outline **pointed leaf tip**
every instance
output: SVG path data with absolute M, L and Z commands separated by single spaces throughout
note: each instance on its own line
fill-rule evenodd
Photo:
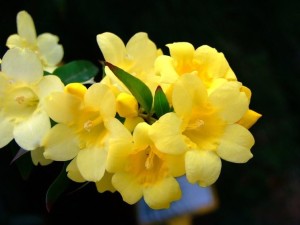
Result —
M 136 77 L 132 75 L 120 68 L 108 62 L 104 62 L 105 66 L 107 66 L 115 75 L 129 90 L 134 97 L 135 97 L 138 102 L 144 109 L 147 113 L 150 113 L 152 108 L 153 99 L 151 91 L 145 83 Z

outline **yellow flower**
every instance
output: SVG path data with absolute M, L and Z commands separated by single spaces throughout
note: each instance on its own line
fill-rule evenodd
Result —
M 19 146 L 26 150 L 33 150 L 39 147 L 41 140 L 45 134 L 50 128 L 50 120 L 48 115 L 44 109 L 44 100 L 47 95 L 54 91 L 58 91 L 63 89 L 63 84 L 58 77 L 51 75 L 47 76 L 43 76 L 43 70 L 41 62 L 36 55 L 30 49 L 24 49 L 14 48 L 7 51 L 3 58 L 1 66 L 2 70 L 0 74 L 0 148 L 8 144 L 14 138 Z
M 154 64 L 155 60 L 160 53 L 155 44 L 149 39 L 147 34 L 143 32 L 139 32 L 132 36 L 126 45 L 123 42 L 118 36 L 114 34 L 109 32 L 105 32 L 97 35 L 97 42 L 100 49 L 103 55 L 105 60 L 110 63 L 121 68 L 127 72 L 140 79 L 154 92 L 156 87 L 158 83 L 158 77 L 154 73 Z M 120 92 L 128 92 L 127 88 L 119 81 L 109 69 L 110 68 L 106 67 L 105 68 L 106 77 L 101 81 L 113 87 Z
M 181 195 L 180 187 L 175 178 L 184 174 L 184 155 L 182 154 L 173 155 L 160 152 L 149 137 L 148 133 L 152 126 L 144 122 L 138 124 L 135 129 L 133 135 L 118 121 L 110 125 L 112 125 L 116 135 L 112 136 L 109 149 L 107 163 L 107 170 L 114 174 L 112 178 L 112 184 L 122 196 L 124 201 L 130 204 L 134 204 L 144 196 L 145 201 L 151 208 L 156 209 L 168 208 L 171 202 L 180 199 Z
M 23 49 L 26 48 L 30 49 L 36 53 L 42 62 L 45 70 L 52 72 L 61 61 L 64 53 L 62 45 L 58 44 L 59 39 L 57 36 L 50 33 L 44 33 L 37 36 L 34 23 L 32 17 L 25 11 L 20 11 L 17 15 L 17 34 L 14 34 L 8 37 L 6 44 L 8 48 L 18 47 Z
M 170 56 L 164 55 L 158 57 L 155 62 L 155 69 L 156 73 L 160 76 L 160 84 L 163 88 L 166 93 L 169 100 L 171 103 L 171 95 L 174 82 L 182 75 L 194 73 L 200 78 L 207 88 L 210 88 L 214 79 L 219 78 L 223 78 L 227 80 L 236 80 L 236 77 L 223 54 L 223 53 L 217 51 L 216 49 L 206 45 L 203 45 L 195 49 L 193 45 L 187 42 L 176 42 L 171 44 L 166 44 L 170 51 Z
M 154 64 L 155 60 L 161 53 L 156 47 L 156 46 L 148 37 L 147 33 L 141 32 L 134 34 L 125 46 L 124 42 L 115 34 L 109 32 L 105 32 L 97 35 L 97 42 L 105 60 L 138 78 L 148 86 L 153 94 L 157 86 L 159 77 L 154 74 Z M 125 119 L 124 125 L 131 131 L 134 129 L 137 124 L 144 120 L 138 115 L 138 103 L 134 97 L 127 88 L 113 73 L 106 65 L 105 70 L 105 76 L 100 82 L 107 85 L 113 90 L 117 99 L 117 111 L 119 115 Z
M 153 124 L 153 129 L 150 136 L 159 150 L 167 153 L 172 149 L 176 149 L 178 153 L 185 152 L 185 166 L 187 179 L 192 183 L 198 182 L 202 186 L 208 186 L 214 183 L 217 179 L 221 170 L 221 158 L 230 162 L 241 163 L 247 162 L 252 156 L 250 150 L 254 143 L 253 135 L 244 127 L 237 123 L 248 110 L 249 101 L 245 93 L 240 91 L 242 84 L 236 81 L 229 81 L 221 78 L 209 93 L 204 84 L 196 74 L 187 74 L 182 76 L 175 82 L 172 97 L 173 104 L 175 112 L 168 113 L 161 117 L 157 123 Z M 174 142 L 180 143 L 175 145 Z
M 82 178 L 87 181 L 91 181 L 98 182 L 103 176 L 105 171 L 107 152 L 107 142 L 111 131 L 106 127 L 113 121 L 116 113 L 115 104 L 115 98 L 113 93 L 106 85 L 97 83 L 91 85 L 88 89 L 83 85 L 79 83 L 71 83 L 66 86 L 64 92 L 59 92 L 53 93 L 47 98 L 45 106 L 47 111 L 52 119 L 57 123 L 47 134 L 43 141 L 43 145 L 45 149 L 44 154 L 45 158 L 60 161 L 73 160 L 70 162 L 76 166 L 68 168 L 68 176 L 76 182 Z M 79 174 L 77 172 L 74 168 L 78 168 Z

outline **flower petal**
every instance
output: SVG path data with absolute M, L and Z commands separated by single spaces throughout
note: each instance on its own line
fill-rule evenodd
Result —
M 229 124 L 234 123 L 241 119 L 243 115 L 247 112 L 249 104 L 249 101 L 245 93 L 240 91 L 241 85 L 241 83 L 236 81 L 227 81 L 225 82 L 224 82 L 218 87 L 214 90 L 212 92 L 209 97 L 209 98 L 213 105 L 219 109 L 220 111 L 220 115 L 223 119 L 229 123 Z
M 76 158 L 74 158 L 68 165 L 66 169 L 68 178 L 69 178 L 74 181 L 77 182 L 82 183 L 80 182 L 84 182 L 86 181 L 82 176 L 79 170 L 78 169 L 76 161 Z
M 133 133 L 134 148 L 137 149 L 144 149 L 148 147 L 148 146 L 152 144 L 152 142 L 149 136 L 150 125 L 145 122 L 142 122 L 137 125 Z
M 98 83 L 96 83 L 89 87 L 85 95 L 85 100 L 86 104 L 94 107 L 100 110 L 102 116 L 104 120 L 106 119 L 110 119 L 114 117 L 116 113 L 116 104 L 115 97 L 112 91 L 106 85 Z M 101 96 L 101 100 L 99 100 L 99 96 Z
M 181 126 L 182 122 L 180 118 L 174 113 L 168 113 L 159 118 L 160 119 L 153 124 L 149 130 L 149 135 L 153 141 L 156 147 L 162 152 L 170 154 L 180 154 L 184 153 L 187 149 L 187 146 L 184 140 L 184 137 L 181 132 Z
M 22 38 L 26 39 L 29 43 L 34 44 L 36 40 L 36 32 L 34 23 L 32 18 L 26 11 L 22 11 L 17 14 L 17 27 L 18 33 Z
M 41 101 L 51 93 L 51 92 L 58 91 L 62 92 L 64 87 L 64 85 L 60 79 L 56 76 L 52 75 L 47 75 L 49 76 L 44 76 L 38 84 L 37 89 L 37 94 L 39 97 Z
M 116 190 L 113 186 L 111 181 L 112 179 L 113 174 L 106 172 L 105 171 L 104 175 L 100 181 L 96 182 L 96 187 L 98 192 L 102 193 L 106 191 L 115 192 Z
M 169 48 L 171 57 L 175 59 L 179 62 L 177 63 L 188 63 L 192 62 L 194 55 L 195 50 L 192 44 L 191 44 L 187 42 L 178 42 L 171 44 L 169 44 L 165 45 Z
M 37 166 L 39 164 L 43 166 L 48 165 L 53 162 L 53 160 L 47 159 L 45 158 L 43 154 L 44 152 L 44 148 L 40 147 L 39 147 L 35 149 L 31 151 L 30 151 L 33 164 Z
M 198 75 L 202 76 L 200 77 L 207 76 L 211 78 L 217 78 L 221 77 L 226 79 L 229 80 L 236 80 L 236 77 L 234 73 L 230 67 L 223 53 L 217 51 L 216 49 L 206 45 L 201 45 L 203 46 L 198 47 L 195 52 L 195 60 L 200 67 L 201 67 L 200 74 Z
M 64 52 L 63 49 L 62 45 L 58 44 L 59 39 L 58 36 L 49 33 L 45 33 L 40 35 L 39 35 L 37 39 L 37 44 L 41 55 L 41 59 L 49 66 L 54 66 L 56 65 L 62 60 Z
M 254 144 L 254 139 L 252 135 L 247 129 L 242 126 L 237 124 L 232 124 L 234 125 L 229 125 L 225 130 L 224 134 L 220 141 L 219 147 L 217 149 L 217 154 L 223 159 L 230 162 L 239 163 L 244 163 L 246 162 L 253 157 L 252 153 L 250 151 L 251 148 Z
M 173 105 L 176 113 L 180 116 L 184 117 L 188 117 L 190 116 L 192 111 L 192 107 L 198 106 L 202 106 L 206 103 L 207 97 L 207 91 L 204 85 L 197 75 L 195 74 L 184 74 L 186 75 L 180 77 L 174 85 L 174 88 L 172 98 Z
M 133 148 L 132 137 L 130 133 L 124 126 L 122 123 L 115 119 L 112 119 L 114 120 L 110 120 L 107 124 L 107 127 L 111 134 L 111 138 L 109 141 L 109 149 L 107 159 L 107 164 L 106 169 L 110 172 L 117 172 L 118 170 L 122 170 L 125 167 L 126 163 L 126 159 L 128 156 L 130 152 L 132 152 Z
M 83 149 L 78 153 L 76 161 L 78 169 L 83 177 L 85 179 L 88 181 L 92 181 L 96 182 L 100 180 L 103 176 L 105 171 L 106 164 L 107 152 L 105 148 L 96 147 L 92 148 Z
M 152 186 L 146 187 L 143 192 L 144 192 L 144 199 L 147 204 L 153 209 L 160 209 L 167 208 L 169 207 L 171 202 L 178 200 L 181 198 L 181 191 L 180 187 L 178 183 L 174 177 L 169 176 L 164 179 L 160 182 Z
M 22 48 L 26 48 L 28 44 L 26 41 L 17 34 L 12 34 L 14 35 L 10 35 L 7 40 L 6 45 L 9 48 L 17 47 Z
M 105 33 L 99 34 L 96 37 L 98 45 L 103 55 L 105 60 L 111 63 L 116 65 L 120 64 L 123 60 L 125 55 L 126 55 L 126 49 L 124 44 L 122 40 L 116 35 L 112 33 L 108 32 L 103 32 Z
M 58 124 L 51 128 L 50 130 L 44 138 L 42 143 L 45 149 L 45 150 L 44 154 L 45 158 L 54 160 L 59 161 L 65 161 L 73 159 L 77 154 L 79 151 L 79 142 L 72 130 L 67 126 L 63 124 Z
M 38 148 L 36 147 L 40 147 L 42 138 L 43 138 L 48 130 L 50 130 L 51 126 L 50 121 L 48 115 L 43 111 L 39 111 L 41 112 L 36 112 L 27 120 L 21 122 L 15 125 L 13 133 L 14 135 L 15 140 L 19 146 L 26 150 L 32 150 Z
M 177 72 L 174 67 L 174 59 L 169 56 L 164 55 L 160 55 L 162 56 L 157 57 L 154 64 L 156 73 L 160 74 L 161 78 L 161 83 L 172 84 L 177 80 L 179 76 Z
M 112 184 L 121 195 L 123 199 L 123 200 L 129 204 L 133 204 L 140 200 L 141 199 L 143 194 L 142 189 L 142 188 L 137 182 L 135 178 L 135 177 L 130 174 L 124 173 L 117 173 L 113 175 L 112 180 Z
M 3 57 L 1 65 L 2 69 L 2 73 L 3 72 L 10 78 L 21 81 L 30 83 L 35 82 L 42 78 L 43 74 L 43 68 L 41 63 L 39 59 L 35 53 L 28 49 L 26 49 L 12 48 L 7 51 Z
M 55 121 L 59 123 L 64 123 L 66 124 L 71 123 L 77 119 L 78 112 L 80 108 L 82 103 L 81 99 L 71 94 L 62 92 L 54 92 L 44 99 L 44 107 L 49 116 L 50 117 Z
M 139 32 L 132 36 L 126 45 L 126 48 L 128 56 L 133 59 L 135 64 L 134 68 L 131 68 L 131 71 L 139 72 L 140 71 L 146 71 L 152 68 L 153 68 L 153 64 L 155 59 L 157 55 L 157 50 L 156 46 L 148 37 L 147 33 L 143 32 Z M 143 51 L 141 51 L 141 48 L 143 48 Z
M 213 151 L 197 150 L 192 150 L 187 152 L 185 157 L 186 171 L 186 175 L 189 182 L 192 183 L 198 182 L 199 185 L 203 187 L 209 186 L 213 184 L 218 178 L 220 174 L 221 170 L 221 160 L 217 154 Z
M 9 119 L 4 116 L 2 112 L 0 112 L 0 148 L 1 148 L 5 146 L 11 141 L 12 141 L 14 136 L 13 135 L 13 124 Z
M 244 116 L 238 121 L 238 125 L 239 124 L 246 128 L 247 129 L 251 128 L 257 121 L 262 115 L 250 109 L 244 114 Z

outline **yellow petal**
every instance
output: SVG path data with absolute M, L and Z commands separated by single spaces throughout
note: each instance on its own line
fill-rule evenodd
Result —
M 196 74 L 187 74 L 185 75 L 180 77 L 174 85 L 174 88 L 172 98 L 173 105 L 176 113 L 177 114 L 182 117 L 188 117 L 190 116 L 192 111 L 192 107 L 199 106 L 201 106 L 205 104 L 207 99 L 207 91 L 204 85 Z
M 244 114 L 244 116 L 238 121 L 238 125 L 239 124 L 246 128 L 247 129 L 251 128 L 257 121 L 262 115 L 250 109 Z
M 133 134 L 134 148 L 137 149 L 145 149 L 150 145 L 152 144 L 152 140 L 150 139 L 149 134 L 150 125 L 145 122 L 141 122 L 143 123 L 139 123 L 136 127 Z
M 59 38 L 55 35 L 49 33 L 46 33 L 39 35 L 37 39 L 37 45 L 39 49 L 40 55 L 41 53 L 41 58 L 46 65 L 50 66 L 54 66 L 61 62 L 64 53 L 62 45 L 58 44 Z
M 31 151 L 30 151 L 33 164 L 37 166 L 39 164 L 43 166 L 49 165 L 49 164 L 53 162 L 53 160 L 45 159 L 44 154 L 43 156 L 44 150 L 44 148 L 40 147 L 39 147 L 35 149 Z
M 19 47 L 20 48 L 24 48 L 28 47 L 28 43 L 22 38 L 17 34 L 12 34 L 14 35 L 10 35 L 7 40 L 6 45 L 9 48 Z
M 88 89 L 85 96 L 85 100 L 86 104 L 94 107 L 100 110 L 102 116 L 104 120 L 106 119 L 110 119 L 114 117 L 116 113 L 116 106 L 115 97 L 113 93 L 106 85 L 98 83 L 96 83 L 91 86 Z M 99 96 L 101 96 L 101 100 L 99 100 Z
M 166 163 L 168 166 L 169 172 L 172 176 L 176 177 L 184 175 L 185 171 L 185 154 L 177 155 L 165 154 L 164 157 L 164 159 Z
M 13 124 L 9 119 L 5 117 L 1 111 L 0 112 L 0 148 L 1 148 L 5 146 L 11 141 L 13 140 Z
M 43 76 L 43 68 L 41 63 L 39 59 L 35 53 L 28 49 L 26 49 L 12 48 L 7 51 L 3 57 L 1 65 L 2 69 L 2 73 L 3 71 L 8 77 L 13 79 L 30 83 L 35 82 L 42 78 Z
M 112 33 L 108 32 L 103 32 L 105 33 L 99 34 L 96 37 L 98 45 L 103 55 L 105 60 L 111 63 L 116 65 L 121 63 L 123 61 L 124 57 L 126 54 L 126 49 L 124 44 L 122 40 L 116 35 Z
M 104 175 L 100 181 L 96 182 L 96 187 L 98 192 L 102 193 L 106 191 L 115 192 L 116 190 L 113 186 L 111 181 L 113 174 L 106 172 L 105 171 Z
M 84 97 L 86 93 L 87 89 L 86 86 L 81 83 L 70 83 L 65 86 L 64 91 L 75 96 L 76 96 L 81 99 L 84 99 Z
M 58 91 L 62 92 L 64 87 L 64 85 L 60 79 L 56 76 L 52 75 L 47 75 L 49 76 L 44 76 L 38 84 L 37 89 L 37 94 L 42 102 L 44 98 L 48 96 L 51 92 Z
M 205 77 L 216 78 L 224 78 L 228 80 L 236 80 L 236 77 L 234 73 L 230 67 L 223 53 L 217 51 L 216 49 L 206 45 L 203 45 L 196 49 L 195 54 L 195 60 L 197 63 L 201 68 L 199 72 L 200 77 L 207 76 Z
M 113 119 L 107 123 L 107 127 L 111 134 L 111 137 L 109 141 L 109 149 L 107 159 L 107 165 L 106 167 L 109 172 L 115 172 L 121 170 L 125 167 L 127 161 L 126 160 L 130 152 L 132 152 L 133 148 L 132 136 L 130 133 L 124 126 L 121 122 L 115 119 Z
M 44 105 L 44 107 L 49 116 L 55 121 L 59 123 L 64 123 L 66 124 L 71 123 L 77 119 L 78 112 L 82 103 L 81 99 L 73 95 L 67 93 L 59 92 L 53 92 L 52 94 L 45 98 Z
M 186 167 L 186 175 L 189 182 L 192 183 L 198 182 L 199 186 L 206 187 L 212 185 L 218 178 L 220 174 L 221 170 L 221 160 L 217 154 L 213 151 L 197 150 L 191 150 L 186 153 L 185 161 Z
M 126 118 L 124 124 L 124 125 L 130 132 L 134 132 L 133 131 L 138 124 L 144 122 L 144 120 L 140 117 L 133 117 L 131 118 Z
M 181 191 L 180 187 L 178 183 L 174 177 L 169 176 L 164 179 L 160 182 L 152 186 L 146 187 L 143 192 L 144 192 L 144 199 L 147 204 L 148 205 L 153 209 L 160 209 L 169 208 L 171 202 L 178 200 L 181 198 Z
M 45 149 L 45 150 L 44 154 L 45 158 L 50 159 L 57 161 L 65 161 L 73 159 L 77 154 L 79 151 L 79 142 L 72 130 L 70 128 L 63 124 L 58 124 L 51 128 L 50 130 L 44 138 L 42 143 Z
M 76 161 L 76 158 L 74 158 L 68 165 L 66 169 L 68 178 L 69 178 L 74 181 L 76 182 L 83 183 L 81 182 L 86 182 L 86 181 L 82 176 L 79 170 L 78 169 Z
M 125 118 L 128 117 L 136 117 L 138 114 L 138 103 L 136 99 L 135 99 L 133 95 L 123 92 L 117 96 L 116 103 L 116 109 L 118 113 L 120 116 Z
M 155 61 L 154 65 L 156 73 L 158 73 L 161 77 L 161 83 L 172 84 L 177 80 L 179 76 L 174 67 L 173 62 L 174 64 L 174 59 L 173 59 L 169 56 L 164 55 L 160 55 Z
M 209 98 L 213 105 L 219 109 L 221 118 L 226 121 L 230 124 L 235 122 L 241 119 L 241 117 L 245 114 L 248 109 L 249 104 L 249 100 L 244 92 L 240 92 L 241 83 L 234 81 L 226 81 L 212 92 L 209 97 Z
M 193 45 L 187 42 L 178 42 L 171 44 L 169 44 L 165 45 L 169 48 L 171 57 L 176 59 L 177 61 L 181 61 L 182 63 L 186 62 L 190 62 L 193 60 L 194 54 L 195 49 L 194 49 Z
M 130 174 L 124 173 L 117 173 L 113 175 L 112 180 L 112 184 L 121 195 L 123 199 L 123 200 L 129 204 L 133 204 L 140 200 L 141 199 L 143 194 L 142 189 L 142 188 L 137 182 L 135 178 L 135 177 Z
M 146 71 L 152 68 L 153 68 L 153 64 L 155 59 L 157 55 L 157 50 L 156 46 L 148 37 L 147 33 L 143 32 L 139 32 L 137 33 L 131 37 L 127 44 L 126 43 L 127 56 L 129 56 L 129 59 L 134 60 L 135 66 L 136 67 L 130 69 L 133 71 L 137 71 L 142 70 Z M 140 51 L 142 47 L 143 51 Z
M 153 141 L 156 147 L 162 152 L 170 154 L 180 154 L 184 153 L 187 149 L 187 146 L 184 140 L 184 137 L 181 132 L 181 128 L 182 120 L 174 113 L 168 113 L 164 115 L 159 119 L 159 120 L 155 122 L 149 130 L 149 135 Z
M 35 43 L 36 39 L 36 32 L 34 23 L 32 17 L 25 11 L 20 11 L 17 15 L 17 27 L 18 33 L 21 37 L 25 39 L 30 43 L 32 44 Z
M 104 148 L 96 147 L 92 147 L 94 148 L 89 148 L 79 151 L 76 161 L 77 162 L 77 166 L 80 172 L 84 179 L 88 181 L 92 181 L 96 182 L 100 180 L 103 176 L 105 171 L 107 155 L 107 150 Z
M 237 124 L 233 124 L 226 127 L 224 134 L 220 141 L 220 143 L 217 149 L 217 154 L 223 159 L 230 162 L 239 163 L 244 163 L 246 162 L 253 157 L 252 153 L 250 151 L 251 148 L 254 144 L 254 139 L 252 135 L 247 129 L 242 126 Z
M 45 135 L 50 129 L 51 126 L 50 121 L 48 115 L 43 111 L 39 111 L 41 112 L 36 112 L 28 119 L 15 125 L 13 133 L 14 135 L 15 140 L 18 144 L 21 147 L 26 150 L 33 150 L 37 148 L 38 147 L 40 147 L 42 139 Z

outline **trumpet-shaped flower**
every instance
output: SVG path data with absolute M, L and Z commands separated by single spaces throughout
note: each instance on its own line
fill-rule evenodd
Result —
M 154 64 L 155 60 L 159 54 L 159 52 L 154 43 L 149 39 L 147 34 L 143 32 L 140 32 L 131 37 L 126 46 L 122 40 L 116 35 L 110 32 L 106 32 L 97 35 L 97 43 L 106 61 L 122 69 L 136 77 L 145 83 L 150 89 L 153 94 L 157 86 L 159 77 L 154 74 Z M 113 73 L 106 65 L 105 70 L 105 76 L 100 82 L 109 86 L 115 93 L 117 100 L 117 111 L 120 116 L 125 118 L 125 126 L 132 131 L 137 124 L 144 121 L 138 114 L 138 103 L 127 88 Z
M 43 70 L 42 65 L 36 54 L 27 49 L 14 48 L 7 51 L 3 58 L 1 66 L 2 70 L 0 74 L 0 148 L 8 144 L 14 138 L 19 146 L 26 150 L 33 150 L 39 147 L 41 140 L 45 134 L 50 128 L 50 119 L 43 107 L 45 97 L 54 91 L 63 90 L 63 84 L 58 77 L 51 75 L 47 76 L 43 76 Z
M 158 83 L 158 77 L 154 73 L 154 64 L 155 60 L 159 54 L 159 52 L 154 43 L 149 39 L 147 34 L 143 32 L 136 33 L 134 36 L 132 36 L 126 45 L 126 47 L 124 43 L 118 36 L 109 32 L 105 32 L 97 35 L 97 42 L 100 49 L 103 55 L 105 60 L 110 63 L 121 68 L 127 72 L 138 78 L 148 85 L 150 89 L 154 92 L 155 89 Z M 110 68 L 106 67 L 105 68 L 106 77 L 101 81 L 114 87 L 120 92 L 128 92 L 127 88 L 119 81 L 109 69 Z
M 10 48 L 17 47 L 22 48 L 26 48 L 30 49 L 36 53 L 42 62 L 45 70 L 52 72 L 61 61 L 64 53 L 62 45 L 58 44 L 59 39 L 57 36 L 50 33 L 44 33 L 37 36 L 35 26 L 32 17 L 25 11 L 20 11 L 17 15 L 17 34 L 10 35 L 7 40 L 6 46 Z
M 221 170 L 221 159 L 237 163 L 243 163 L 248 161 L 252 156 L 250 150 L 254 143 L 253 135 L 244 127 L 237 123 L 245 114 L 248 110 L 249 101 L 245 93 L 240 91 L 242 86 L 240 82 L 234 81 L 228 81 L 222 78 L 218 85 L 209 93 L 204 84 L 196 74 L 187 74 L 182 76 L 175 82 L 173 90 L 172 99 L 175 112 L 168 113 L 161 117 L 157 123 L 153 124 L 153 129 L 150 136 L 160 151 L 168 153 L 174 146 L 175 141 L 179 142 L 182 147 L 177 149 L 178 152 L 185 152 L 185 166 L 187 179 L 192 183 L 198 182 L 202 186 L 208 186 L 214 183 L 217 179 Z M 170 129 L 172 129 L 172 134 L 170 135 Z
M 168 208 L 171 202 L 178 200 L 181 196 L 181 192 L 180 187 L 175 178 L 184 174 L 184 154 L 167 154 L 159 151 L 149 136 L 150 125 L 144 122 L 138 124 L 135 129 L 132 135 L 119 121 L 115 121 L 115 123 L 111 124 L 116 131 L 116 135 L 111 137 L 108 155 L 107 170 L 114 174 L 112 178 L 112 183 L 116 190 L 120 192 L 123 198 L 123 200 L 130 204 L 134 204 L 144 196 L 145 201 L 150 207 L 155 209 Z
M 77 83 L 71 83 L 66 86 L 64 92 L 59 92 L 53 93 L 47 98 L 45 106 L 47 111 L 52 119 L 57 123 L 47 134 L 43 141 L 43 145 L 45 149 L 44 156 L 49 159 L 60 161 L 72 160 L 71 163 L 76 165 L 68 169 L 69 177 L 74 180 L 77 181 L 83 178 L 84 180 L 98 182 L 103 176 L 105 171 L 107 152 L 107 143 L 110 133 L 115 131 L 108 129 L 108 125 L 113 121 L 116 113 L 115 101 L 115 97 L 111 90 L 104 84 L 95 83 L 87 89 L 83 84 Z
M 163 55 L 158 57 L 155 63 L 155 68 L 157 73 L 160 74 L 162 83 L 167 83 L 171 84 L 175 82 L 179 77 L 185 74 L 189 74 L 195 72 L 199 76 L 206 87 L 210 87 L 212 81 L 216 78 L 223 78 L 229 80 L 236 80 L 236 76 L 230 67 L 223 53 L 217 51 L 216 49 L 209 46 L 205 45 L 199 47 L 195 50 L 194 46 L 187 42 L 177 42 L 172 44 L 166 44 L 170 51 L 170 56 Z

